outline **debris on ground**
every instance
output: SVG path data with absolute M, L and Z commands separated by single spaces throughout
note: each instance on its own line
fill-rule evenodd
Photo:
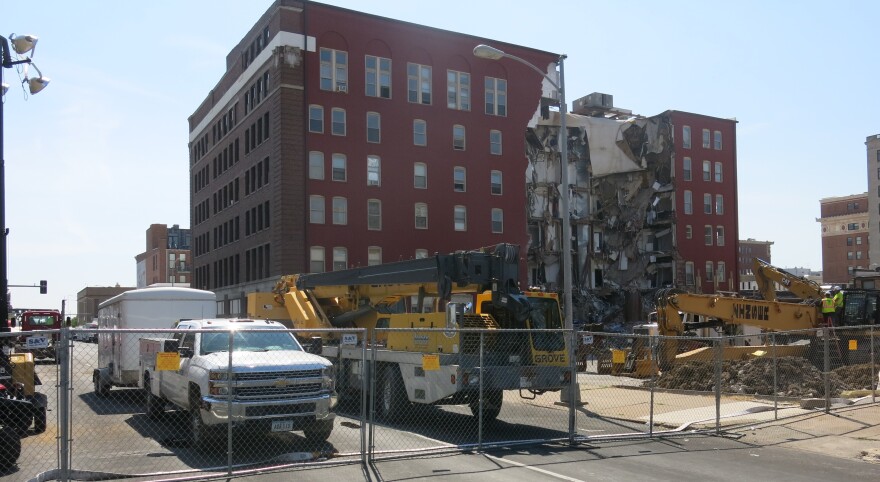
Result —
M 774 395 L 774 360 L 770 358 L 757 358 L 748 360 L 723 361 L 721 376 L 721 392 L 754 395 Z M 782 357 L 775 360 L 776 374 L 776 396 L 801 398 L 806 397 L 824 397 L 825 383 L 822 372 L 806 359 L 799 357 Z M 656 388 L 701 391 L 714 391 L 716 378 L 714 362 L 687 362 L 676 366 L 660 375 L 653 383 Z M 872 370 L 870 364 L 839 367 L 829 374 L 830 397 L 839 397 L 842 391 L 861 389 L 872 386 Z M 652 381 L 645 381 L 645 386 L 651 386 Z

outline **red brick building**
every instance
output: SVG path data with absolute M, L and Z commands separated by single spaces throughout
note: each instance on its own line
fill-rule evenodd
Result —
M 280 275 L 348 268 L 506 242 L 527 245 L 524 179 L 526 167 L 524 130 L 539 106 L 542 78 L 523 64 L 476 59 L 471 52 L 477 44 L 487 43 L 542 67 L 552 64 L 559 55 L 305 1 L 281 0 L 275 2 L 226 58 L 227 71 L 189 119 L 192 229 L 194 260 L 194 287 L 216 291 L 222 302 L 217 313 L 242 314 L 245 293 L 270 288 Z
M 870 269 L 872 264 L 869 258 L 868 227 L 869 217 L 867 192 L 862 194 L 839 197 L 832 197 L 820 199 L 821 218 L 817 219 L 821 226 L 823 283 L 841 285 L 851 283 L 855 268 Z
M 674 168 L 676 259 L 676 285 L 700 292 L 737 291 L 739 271 L 737 260 L 738 221 L 737 180 L 736 121 L 679 111 L 668 111 L 674 130 L 675 161 Z

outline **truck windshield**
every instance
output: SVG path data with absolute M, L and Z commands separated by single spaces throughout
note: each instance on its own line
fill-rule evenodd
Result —
M 531 328 L 537 330 L 561 330 L 563 326 L 558 302 L 552 298 L 542 298 L 534 297 L 529 299 L 531 306 L 530 314 Z M 535 350 L 544 351 L 558 351 L 564 349 L 565 346 L 563 332 L 543 332 L 533 333 L 533 342 Z
M 285 350 L 302 351 L 301 347 L 290 333 L 282 331 L 275 332 L 239 330 L 234 332 L 232 343 L 233 351 L 276 351 Z M 225 352 L 229 350 L 229 331 L 203 334 L 200 349 L 202 355 L 218 352 Z
M 52 326 L 56 323 L 56 319 L 54 315 L 29 315 L 27 319 L 28 324 L 34 326 Z

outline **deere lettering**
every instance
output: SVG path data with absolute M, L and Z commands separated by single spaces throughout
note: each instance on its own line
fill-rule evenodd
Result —
M 744 304 L 742 303 L 736 303 L 733 305 L 734 317 L 743 320 L 756 320 L 769 321 L 769 307 L 765 306 Z
M 539 354 L 534 356 L 535 363 L 565 363 L 565 354 Z

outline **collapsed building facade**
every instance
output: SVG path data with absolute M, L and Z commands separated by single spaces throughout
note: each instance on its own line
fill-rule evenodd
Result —
M 592 94 L 575 102 L 574 112 L 567 117 L 569 194 L 571 233 L 574 322 L 611 324 L 644 320 L 653 308 L 655 290 L 670 287 L 705 293 L 736 290 L 738 285 L 735 121 L 676 111 L 667 111 L 651 117 L 633 116 L 629 110 L 615 109 L 605 94 Z M 558 147 L 559 115 L 557 111 L 538 119 L 527 131 L 527 182 L 530 243 L 528 253 L 530 283 L 553 291 L 562 287 L 560 267 L 563 244 L 559 212 L 561 194 Z

